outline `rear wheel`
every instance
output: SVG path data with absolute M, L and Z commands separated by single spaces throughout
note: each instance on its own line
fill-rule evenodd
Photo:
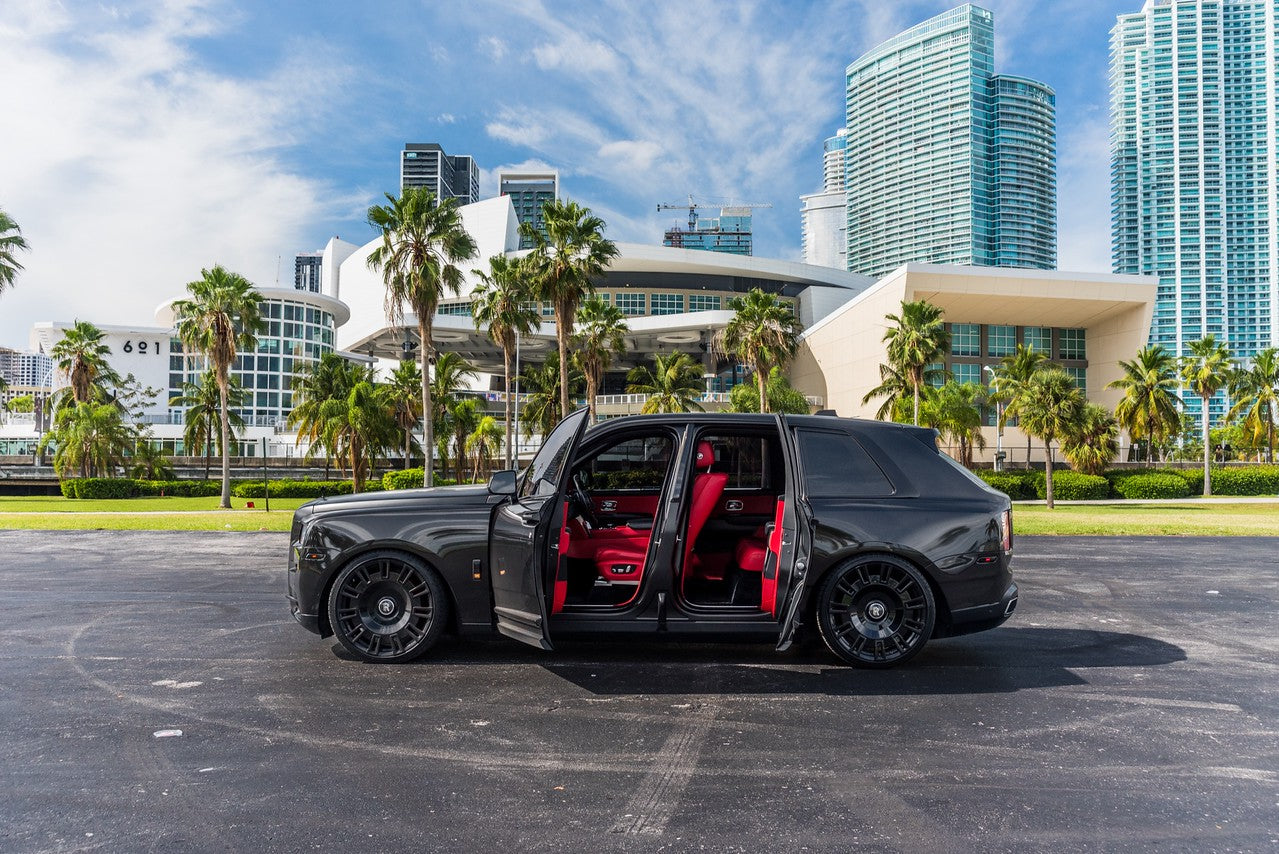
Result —
M 887 668 L 903 663 L 918 654 L 932 634 L 936 611 L 935 600 L 928 583 L 918 569 L 903 560 L 888 555 L 868 555 L 855 559 L 831 572 L 819 588 L 816 605 L 818 625 L 824 642 L 838 657 L 855 666 L 870 668 Z
M 416 558 L 400 552 L 380 551 L 358 557 L 340 572 L 332 587 L 328 604 L 330 624 L 343 647 L 362 660 L 373 662 L 404 662 L 417 657 L 434 645 L 448 620 L 448 602 L 443 583 L 436 572 Z

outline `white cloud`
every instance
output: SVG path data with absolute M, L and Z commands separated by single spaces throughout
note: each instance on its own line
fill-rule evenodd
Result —
M 202 66 L 190 49 L 191 40 L 215 33 L 228 16 L 195 3 L 170 3 L 141 14 L 75 14 L 33 2 L 10 15 L 0 31 L 0 79 L 22 82 L 6 88 L 7 131 L 0 135 L 0 202 L 21 225 L 32 249 L 14 289 L 0 298 L 0 343 L 22 345 L 33 321 L 78 318 L 104 323 L 150 321 L 153 308 L 199 276 L 201 267 L 221 263 L 266 287 L 275 284 L 279 255 L 282 283 L 287 283 L 292 253 L 302 248 L 308 225 L 318 214 L 352 205 L 322 184 L 298 174 L 287 166 L 280 151 L 315 118 L 315 104 L 337 88 L 344 72 L 327 61 L 321 68 L 304 63 L 302 49 L 260 79 L 220 77 Z
M 491 59 L 496 62 L 502 61 L 507 56 L 507 45 L 503 40 L 493 36 L 488 36 L 480 39 L 480 49 Z

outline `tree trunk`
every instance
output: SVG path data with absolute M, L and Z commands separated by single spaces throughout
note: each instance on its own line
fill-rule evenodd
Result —
M 913 383 L 913 422 L 914 426 L 919 426 L 920 395 L 920 388 L 917 383 Z
M 565 306 L 558 303 L 555 308 L 556 312 L 557 328 L 556 332 L 559 356 L 560 388 L 560 407 L 559 420 L 565 418 L 569 412 L 569 395 L 568 378 L 569 374 L 568 355 L 568 339 L 571 332 L 567 318 L 567 311 Z
M 505 421 L 505 438 L 506 442 L 504 459 L 505 463 L 505 469 L 509 470 L 515 467 L 512 463 L 512 442 L 513 430 L 511 384 L 511 354 L 508 348 L 503 347 L 504 365 L 505 411 L 504 415 Z
M 593 370 L 587 372 L 587 377 L 588 413 L 588 424 L 594 424 L 596 421 L 596 403 L 595 399 L 598 392 L 598 380 Z
M 433 486 L 434 446 L 433 417 L 430 377 L 430 358 L 432 347 L 427 320 L 423 319 L 423 312 L 418 311 L 418 322 L 420 366 L 422 374 L 422 385 L 424 448 L 424 486 L 429 487 Z
M 1045 439 L 1046 461 L 1045 460 L 1046 498 L 1046 503 L 1047 509 L 1053 509 L 1054 505 L 1053 494 L 1053 457 L 1051 445 L 1051 439 Z
M 358 440 L 352 437 L 349 448 L 349 452 L 352 475 L 352 490 L 353 494 L 357 494 L 362 491 L 363 479 L 362 474 L 361 457 Z
M 760 413 L 766 413 L 769 411 L 767 397 L 767 382 L 765 373 L 761 365 L 756 364 L 756 377 L 760 398 Z
M 230 468 L 229 439 L 230 433 L 228 403 L 228 396 L 229 378 L 218 380 L 221 408 L 222 482 L 220 508 L 225 509 L 231 509 L 230 496 Z
M 212 426 L 210 423 L 207 430 L 205 454 L 205 471 L 204 480 L 209 480 L 211 472 L 211 462 L 213 438 L 212 431 Z
M 1212 495 L 1211 486 L 1210 461 L 1211 452 L 1210 441 L 1209 397 L 1201 394 L 1202 406 L 1202 432 L 1204 448 L 1203 466 L 1204 480 L 1203 495 L 1207 497 Z

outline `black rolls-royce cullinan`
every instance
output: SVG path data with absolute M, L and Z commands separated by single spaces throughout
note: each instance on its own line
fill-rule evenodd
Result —
M 626 417 L 587 430 L 587 412 L 580 409 L 558 424 L 524 472 L 497 472 L 488 485 L 382 492 L 318 500 L 302 506 L 293 518 L 287 590 L 293 615 L 307 630 L 336 638 L 355 658 L 400 663 L 428 651 L 445 630 L 460 634 L 496 632 L 548 650 L 556 639 L 629 636 L 653 639 L 768 641 L 785 650 L 799 628 L 815 629 L 835 656 L 854 666 L 889 667 L 913 658 L 929 639 L 990 629 L 1003 623 L 1016 607 L 1018 590 L 1011 576 L 1012 535 L 1010 501 L 938 451 L 934 430 L 830 416 L 700 414 Z

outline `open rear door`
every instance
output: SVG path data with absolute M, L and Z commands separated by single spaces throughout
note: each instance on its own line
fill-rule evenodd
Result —
M 786 459 L 786 490 L 778 505 L 774 528 L 769 538 L 765 571 L 770 563 L 776 566 L 775 579 L 764 578 L 764 605 L 768 606 L 770 587 L 772 591 L 772 613 L 780 618 L 777 650 L 785 650 L 790 646 L 797 624 L 798 608 L 807 583 L 812 540 L 811 516 L 802 489 L 802 473 L 795 439 L 781 414 L 776 419 Z
M 490 523 L 489 566 L 497 628 L 502 634 L 531 645 L 551 650 L 547 621 L 548 563 L 552 522 L 565 497 L 570 459 L 587 424 L 588 410 L 582 409 L 569 415 L 551 432 L 519 481 L 516 494 L 494 508 Z

